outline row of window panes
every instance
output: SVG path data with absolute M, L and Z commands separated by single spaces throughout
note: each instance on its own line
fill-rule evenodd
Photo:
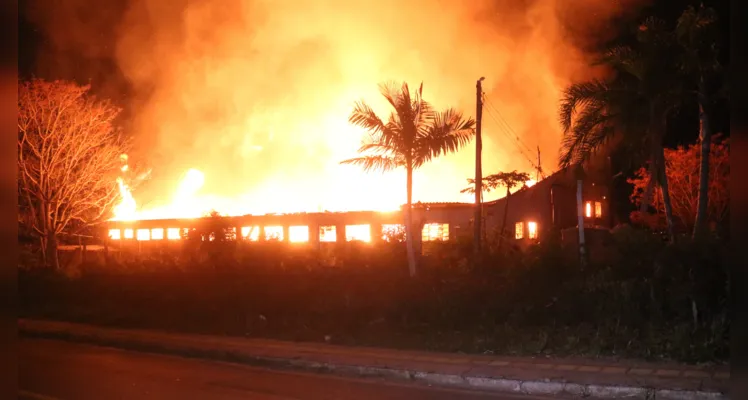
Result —
M 128 229 L 109 229 L 109 237 L 114 240 L 127 239 L 136 239 L 140 241 L 155 240 L 163 240 L 165 230 L 161 228 L 148 229 L 143 228 L 138 230 Z M 424 226 L 421 237 L 423 241 L 449 240 L 449 224 L 432 223 Z M 345 226 L 345 235 L 346 241 L 371 241 L 371 227 L 367 224 Z M 310 238 L 308 226 L 288 226 L 288 241 L 293 242 L 308 242 Z M 274 240 L 285 241 L 283 226 L 265 226 L 264 231 L 264 238 L 269 241 Z M 337 238 L 336 226 L 320 226 L 319 238 L 320 242 L 335 242 Z M 245 240 L 258 241 L 260 237 L 260 226 L 248 226 L 240 228 L 241 238 Z M 384 224 L 382 228 L 382 239 L 389 240 L 390 237 L 404 231 L 403 225 L 397 224 Z M 173 240 L 181 239 L 182 233 L 179 228 L 166 228 L 166 239 Z M 236 238 L 236 228 L 229 228 L 231 240 Z M 185 234 L 188 228 L 183 228 Z M 208 240 L 214 240 L 211 236 Z
M 528 239 L 538 239 L 538 227 L 536 222 L 527 222 L 527 235 Z M 515 239 L 523 239 L 525 236 L 525 222 L 519 222 L 515 224 Z
M 164 228 L 156 228 L 154 229 L 139 229 L 135 230 L 131 229 L 126 229 L 122 230 L 118 229 L 109 229 L 109 237 L 114 240 L 125 239 L 130 239 L 137 238 L 137 240 L 160 240 L 164 239 Z M 166 239 L 172 240 L 181 239 L 180 228 L 166 228 Z

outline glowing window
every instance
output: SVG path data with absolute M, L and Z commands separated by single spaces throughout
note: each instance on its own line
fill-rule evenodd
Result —
M 445 223 L 433 223 L 424 225 L 422 232 L 422 241 L 445 241 L 449 239 L 449 225 Z
M 180 233 L 180 229 L 178 228 L 168 228 L 167 231 L 167 239 L 172 240 L 177 240 L 181 238 Z
M 524 235 L 524 230 L 523 223 L 521 222 L 519 222 L 515 224 L 515 239 L 523 239 Z
M 120 240 L 121 238 L 121 230 L 119 229 L 110 229 L 109 232 L 109 238 L 113 240 Z
M 319 242 L 335 242 L 337 238 L 336 226 L 320 226 L 319 237 Z
M 585 203 L 585 215 L 587 218 L 591 218 L 592 216 L 592 203 L 588 201 L 588 202 Z
M 601 202 L 595 202 L 595 218 L 601 218 L 602 216 L 602 206 Z
M 305 242 L 309 242 L 309 230 L 308 226 L 289 226 L 289 242 L 298 243 Z
M 156 240 L 162 240 L 164 237 L 164 229 L 162 228 L 155 228 L 151 230 L 151 239 Z
M 359 225 L 349 225 L 345 226 L 346 241 L 358 241 L 371 242 L 371 229 L 369 224 L 361 224 Z
M 124 232 L 124 238 L 127 239 L 133 239 L 134 235 L 133 229 L 125 229 Z
M 535 222 L 528 222 L 528 238 L 531 239 L 537 239 L 538 235 L 537 228 L 537 223 Z
M 258 226 L 250 226 L 252 227 L 246 226 L 248 227 L 241 227 L 241 235 L 242 239 L 253 241 L 258 241 L 260 236 L 260 227 Z
M 148 229 L 138 229 L 136 233 L 136 236 L 137 240 L 142 241 L 146 241 L 150 240 L 150 230 Z
M 283 241 L 284 237 L 283 226 L 264 226 L 265 235 L 264 236 L 266 241 Z
M 236 227 L 232 227 L 228 228 L 225 235 L 227 240 L 232 240 L 232 241 L 237 239 Z
M 387 241 L 395 241 L 404 239 L 405 235 L 405 228 L 403 224 L 382 224 L 382 240 Z

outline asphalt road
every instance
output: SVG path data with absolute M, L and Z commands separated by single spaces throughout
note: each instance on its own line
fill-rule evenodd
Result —
M 225 400 L 338 399 L 350 400 L 383 399 L 467 399 L 539 400 L 534 397 L 437 388 L 424 385 L 396 383 L 373 379 L 357 379 L 320 374 L 279 371 L 234 364 L 127 351 L 109 348 L 56 341 L 22 338 L 18 352 L 19 399 L 54 400 L 75 400 L 158 399 L 162 400 L 217 399 Z

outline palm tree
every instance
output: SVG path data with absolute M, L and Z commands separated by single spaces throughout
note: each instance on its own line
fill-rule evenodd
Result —
M 412 197 L 413 171 L 440 155 L 455 152 L 470 141 L 474 134 L 475 119 L 464 119 L 460 111 L 450 108 L 437 113 L 422 96 L 423 83 L 419 87 L 418 91 L 411 95 L 408 85 L 404 82 L 399 89 L 394 83 L 379 84 L 381 93 L 394 109 L 386 123 L 376 115 L 372 108 L 363 101 L 356 102 L 348 122 L 366 129 L 370 135 L 359 148 L 360 157 L 345 160 L 340 163 L 358 165 L 366 171 L 376 170 L 384 172 L 400 168 L 406 168 L 406 181 L 407 199 L 405 213 L 405 228 L 409 270 L 411 277 L 416 275 L 416 262 L 413 244 Z
M 482 179 L 482 191 L 487 193 L 503 185 L 506 189 L 506 199 L 503 219 L 499 237 L 498 249 L 501 250 L 509 207 L 509 200 L 511 193 L 511 189 L 525 183 L 530 180 L 529 174 L 524 172 L 518 172 L 516 170 L 509 172 L 500 172 L 487 176 Z M 470 186 L 462 190 L 461 193 L 475 193 L 475 179 L 467 179 Z
M 674 38 L 680 50 L 679 67 L 684 79 L 694 88 L 699 107 L 700 133 L 700 170 L 698 204 L 693 233 L 694 239 L 705 231 L 708 210 L 709 166 L 712 133 L 709 118 L 710 113 L 716 98 L 724 95 L 720 89 L 725 89 L 726 85 L 714 85 L 714 81 L 720 81 L 722 68 L 718 60 L 718 51 L 716 43 L 717 16 L 713 9 L 701 6 L 698 10 L 690 6 L 682 13 L 676 25 Z
M 641 146 L 648 149 L 649 169 L 653 177 L 642 201 L 642 210 L 646 212 L 656 179 L 662 191 L 670 241 L 674 240 L 672 209 L 665 169 L 663 140 L 666 130 L 667 118 L 684 100 L 684 94 L 675 73 L 676 69 L 671 61 L 674 57 L 675 49 L 662 20 L 648 18 L 639 28 L 636 44 L 629 46 L 618 46 L 608 49 L 599 62 L 611 67 L 616 75 L 612 78 L 572 84 L 565 90 L 560 109 L 560 117 L 564 135 L 561 152 L 560 166 L 564 168 L 587 161 L 593 153 L 616 136 L 626 145 L 633 147 Z

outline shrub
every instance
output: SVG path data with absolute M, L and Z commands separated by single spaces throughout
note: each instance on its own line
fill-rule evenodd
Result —
M 501 253 L 488 256 L 489 268 L 471 270 L 460 265 L 470 250 L 461 243 L 437 243 L 423 259 L 418 277 L 408 277 L 403 243 L 384 243 L 381 248 L 354 242 L 326 250 L 290 247 L 279 242 L 258 246 L 242 246 L 230 241 L 222 245 L 234 247 L 222 254 L 199 249 L 189 256 L 177 249 L 98 265 L 86 265 L 76 280 L 53 272 L 32 269 L 20 271 L 21 313 L 26 316 L 55 318 L 134 327 L 144 327 L 223 334 L 261 336 L 295 340 L 323 340 L 329 334 L 336 343 L 515 354 L 539 353 L 614 354 L 642 357 L 666 357 L 692 361 L 725 360 L 729 355 L 727 301 L 729 280 L 724 261 L 724 244 L 718 242 L 666 244 L 651 234 L 633 229 L 618 229 L 609 250 L 614 257 L 592 264 L 583 272 L 557 240 L 549 240 L 513 255 Z

